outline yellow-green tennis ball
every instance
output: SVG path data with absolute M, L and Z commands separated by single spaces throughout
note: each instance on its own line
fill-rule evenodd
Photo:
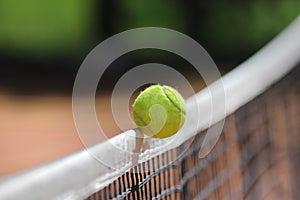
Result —
M 145 134 L 151 137 L 158 138 L 166 138 L 171 136 L 178 132 L 184 123 L 186 118 L 186 106 L 183 98 L 178 91 L 171 87 L 158 85 L 154 85 L 149 87 L 142 91 L 133 104 L 133 117 L 135 122 L 141 131 Z

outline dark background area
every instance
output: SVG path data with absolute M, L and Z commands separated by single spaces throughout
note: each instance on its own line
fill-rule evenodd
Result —
M 167 0 L 163 1 L 153 0 L 144 1 L 88 0 L 43 1 L 33 0 L 22 1 L 14 0 L 0 0 L 0 90 L 6 93 L 27 94 L 71 94 L 74 80 L 79 66 L 88 53 L 98 44 L 105 39 L 124 30 L 140 27 L 151 26 L 163 27 L 173 29 L 189 35 L 201 44 L 208 52 L 215 61 L 221 72 L 225 73 L 254 53 L 288 25 L 300 12 L 300 0 L 249 0 L 243 1 L 227 0 L 203 2 L 195 0 L 187 2 L 180 0 Z M 120 58 L 107 70 L 107 76 L 103 77 L 108 89 L 112 88 L 115 81 L 127 70 L 139 64 L 156 61 L 173 67 L 187 74 L 193 74 L 192 66 L 173 55 L 157 50 L 144 50 L 144 52 L 136 51 Z

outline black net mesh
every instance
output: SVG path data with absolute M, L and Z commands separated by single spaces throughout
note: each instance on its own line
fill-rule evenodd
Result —
M 198 158 L 204 132 L 199 133 L 192 141 L 188 141 L 180 146 L 147 161 L 139 164 L 123 174 L 116 180 L 99 191 L 87 198 L 88 200 L 109 199 L 229 199 L 296 199 L 300 195 L 296 187 L 299 183 L 300 128 L 297 120 L 300 116 L 299 102 L 300 98 L 299 89 L 299 66 L 293 72 L 266 92 L 242 107 L 226 119 L 224 130 L 217 144 L 209 155 L 203 159 Z M 172 162 L 178 155 L 182 155 L 176 161 Z M 184 151 L 185 145 L 189 145 L 188 150 Z

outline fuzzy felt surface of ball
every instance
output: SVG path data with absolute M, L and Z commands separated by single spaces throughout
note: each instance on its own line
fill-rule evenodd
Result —
M 136 99 L 133 104 L 133 118 L 142 133 L 154 138 L 166 138 L 171 136 L 178 132 L 183 125 L 185 121 L 186 117 L 186 107 L 185 102 L 183 98 L 177 90 L 169 86 L 163 85 L 153 85 L 144 90 L 140 94 Z

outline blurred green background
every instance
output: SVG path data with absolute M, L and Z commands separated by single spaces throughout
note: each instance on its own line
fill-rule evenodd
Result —
M 231 0 L 214 0 L 207 2 L 192 0 L 188 2 L 181 0 L 166 0 L 162 1 L 152 0 L 139 1 L 135 0 L 120 1 L 112 0 L 53 0 L 49 1 L 31 0 L 0 0 L 0 91 L 20 93 L 58 93 L 71 94 L 73 83 L 78 69 L 81 63 L 90 50 L 106 38 L 121 31 L 138 27 L 153 26 L 164 27 L 180 31 L 194 38 L 208 51 L 223 73 L 231 69 L 255 52 L 282 30 L 294 19 L 300 14 L 300 0 L 247 0 L 243 1 Z M 183 71 L 189 71 L 191 67 L 187 67 L 184 61 L 180 61 L 176 56 L 156 50 L 146 50 L 142 52 L 134 52 L 115 62 L 108 72 L 114 74 L 114 78 L 105 80 L 109 86 L 124 72 L 135 65 L 151 61 L 160 61 L 170 65 L 175 64 L 177 68 Z

